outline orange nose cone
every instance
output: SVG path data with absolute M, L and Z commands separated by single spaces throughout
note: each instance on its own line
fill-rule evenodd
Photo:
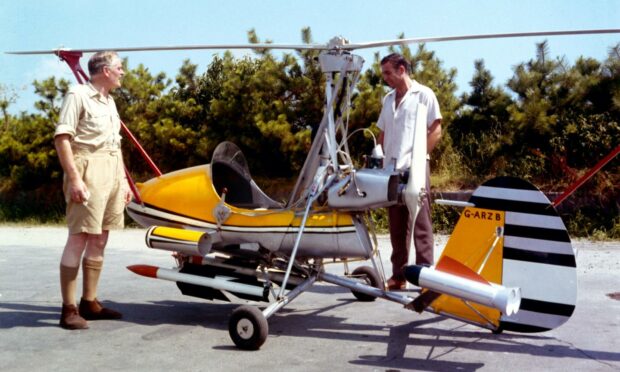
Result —
M 132 265 L 127 267 L 129 270 L 139 275 L 147 277 L 156 278 L 157 278 L 157 275 L 158 267 L 153 266 L 149 265 Z

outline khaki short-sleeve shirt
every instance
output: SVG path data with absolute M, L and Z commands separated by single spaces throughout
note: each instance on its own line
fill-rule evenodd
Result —
M 92 151 L 110 148 L 119 148 L 121 140 L 120 131 L 120 118 L 114 101 L 111 96 L 105 97 L 89 83 L 71 87 L 64 100 L 54 135 L 67 134 L 71 135 L 71 144 L 73 148 L 85 148 Z

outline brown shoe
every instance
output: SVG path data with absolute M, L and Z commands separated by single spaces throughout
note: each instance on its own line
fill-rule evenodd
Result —
M 121 313 L 111 309 L 103 307 L 99 301 L 95 298 L 93 301 L 89 301 L 82 298 L 80 304 L 79 309 L 80 313 L 85 319 L 90 320 L 117 319 L 121 319 L 122 315 Z
M 397 280 L 392 277 L 387 281 L 388 290 L 400 290 L 405 289 L 406 281 L 402 280 Z
M 60 326 L 65 329 L 73 330 L 80 329 L 89 329 L 88 324 L 86 320 L 79 314 L 78 309 L 76 305 L 64 305 L 63 303 L 60 321 Z

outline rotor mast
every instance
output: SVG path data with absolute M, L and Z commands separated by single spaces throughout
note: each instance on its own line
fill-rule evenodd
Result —
M 342 48 L 349 43 L 344 37 L 339 36 L 331 39 L 328 45 L 330 49 L 319 54 L 319 60 L 320 67 L 326 78 L 325 91 L 326 102 L 325 111 L 327 115 L 328 122 L 326 139 L 327 149 L 334 168 L 338 169 L 338 145 L 336 141 L 336 121 L 333 102 L 336 94 L 342 89 L 348 89 L 342 85 L 346 76 L 351 73 L 357 74 L 360 73 L 363 66 L 364 60 L 361 56 L 355 55 Z M 334 80 L 338 73 L 337 85 Z
M 316 172 L 320 168 L 331 167 L 333 172 L 340 168 L 338 157 L 340 146 L 337 141 L 337 135 L 338 128 L 342 128 L 341 116 L 337 118 L 336 109 L 340 113 L 344 112 L 342 105 L 338 100 L 339 93 L 345 90 L 352 90 L 363 67 L 364 59 L 360 56 L 351 53 L 348 40 L 341 36 L 336 36 L 329 41 L 326 49 L 321 51 L 318 57 L 319 66 L 325 77 L 326 82 L 324 88 L 325 96 L 323 117 L 319 125 L 309 153 L 291 194 L 287 206 L 295 205 L 297 201 L 306 196 L 302 191 L 310 189 L 312 184 L 321 182 L 313 178 L 315 174 L 324 172 Z M 347 98 L 345 110 L 348 109 L 350 103 Z

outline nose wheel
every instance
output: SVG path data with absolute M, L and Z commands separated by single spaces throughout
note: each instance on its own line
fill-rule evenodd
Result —
M 248 350 L 258 350 L 266 340 L 268 333 L 268 323 L 264 315 L 258 308 L 251 306 L 243 305 L 234 310 L 229 320 L 229 334 L 234 343 L 239 349 Z

